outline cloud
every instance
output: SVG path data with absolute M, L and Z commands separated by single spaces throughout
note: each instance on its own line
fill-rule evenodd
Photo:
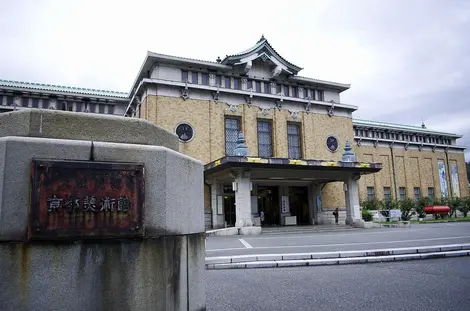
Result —
M 466 135 L 458 144 L 470 145 L 470 127 L 464 120 L 470 116 L 468 82 L 470 78 L 470 43 L 467 38 L 470 31 L 470 2 L 463 0 L 446 1 L 434 0 L 383 0 L 291 1 L 287 3 L 280 1 L 263 2 L 242 0 L 235 3 L 226 3 L 218 1 L 93 1 L 89 0 L 73 1 L 42 1 L 24 0 L 4 3 L 0 15 L 0 35 L 2 42 L 0 53 L 0 78 L 128 91 L 137 74 L 147 51 L 207 60 L 211 60 L 241 51 L 253 45 L 262 33 L 283 57 L 305 69 L 299 73 L 304 76 L 352 84 L 352 88 L 341 95 L 342 102 L 360 106 L 354 117 L 400 123 L 420 125 L 422 118 L 429 128 Z

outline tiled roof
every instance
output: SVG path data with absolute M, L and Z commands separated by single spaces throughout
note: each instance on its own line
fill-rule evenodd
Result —
M 47 84 L 28 82 L 5 80 L 0 79 L 0 86 L 10 87 L 15 88 L 21 88 L 44 91 L 49 91 L 78 94 L 100 96 L 126 98 L 127 98 L 129 93 L 125 92 L 121 92 L 105 90 L 93 89 L 76 87 Z
M 171 55 L 159 53 L 157 53 L 149 51 L 150 54 L 151 52 L 150 56 L 163 56 L 167 57 L 172 58 L 194 62 L 201 62 L 213 64 L 218 65 L 222 65 L 219 63 L 214 61 L 210 61 L 197 59 L 185 57 Z
M 443 135 L 457 136 L 461 136 L 456 134 L 450 133 L 446 133 L 428 129 L 420 126 L 405 125 L 399 124 L 374 121 L 367 120 L 353 119 L 353 124 L 356 125 L 369 126 L 388 127 L 406 130 L 413 131 L 424 132 L 435 133 L 439 133 Z
M 223 61 L 221 62 L 224 63 L 229 58 L 238 57 L 246 54 L 256 49 L 265 44 L 275 52 L 283 61 L 291 66 L 297 68 L 299 72 L 302 68 L 288 61 L 281 56 L 272 46 L 263 35 L 260 40 L 252 47 L 246 50 L 236 54 L 231 55 L 227 55 Z

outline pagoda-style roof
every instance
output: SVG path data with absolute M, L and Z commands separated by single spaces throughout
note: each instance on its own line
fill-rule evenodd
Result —
M 296 75 L 302 68 L 290 62 L 285 59 L 271 46 L 266 38 L 263 35 L 258 42 L 252 47 L 246 50 L 236 54 L 231 55 L 227 55 L 221 63 L 225 65 L 240 65 L 245 64 L 258 58 L 264 61 L 270 61 L 276 65 L 280 65 L 279 70 L 291 75 Z

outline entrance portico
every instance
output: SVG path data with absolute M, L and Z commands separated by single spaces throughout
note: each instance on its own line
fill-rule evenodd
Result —
M 303 223 L 307 219 L 308 224 L 319 224 L 318 216 L 320 205 L 317 199 L 320 195 L 322 186 L 330 182 L 343 182 L 346 207 L 346 224 L 354 226 L 360 226 L 362 222 L 362 217 L 360 212 L 357 182 L 362 174 L 378 172 L 383 166 L 379 163 L 356 163 L 348 142 L 346 149 L 349 157 L 343 157 L 342 161 L 304 160 L 297 160 L 281 158 L 264 158 L 245 156 L 228 156 L 205 165 L 205 178 L 214 189 L 228 188 L 220 185 L 230 185 L 235 197 L 235 213 L 236 221 L 232 224 L 238 228 L 259 225 L 259 214 L 264 207 L 258 205 L 263 203 L 263 194 L 258 189 L 267 189 L 267 187 L 277 187 L 277 197 L 272 200 L 268 216 L 271 224 L 282 225 Z M 223 209 L 230 206 L 220 206 L 223 202 L 224 192 L 211 191 L 211 197 L 213 217 L 213 224 L 214 228 L 224 227 Z M 305 201 L 292 199 L 302 197 L 302 193 L 306 193 Z M 278 210 L 280 218 L 276 216 Z

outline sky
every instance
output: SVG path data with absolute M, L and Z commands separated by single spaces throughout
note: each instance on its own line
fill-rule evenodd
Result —
M 341 93 L 341 102 L 358 106 L 354 118 L 413 125 L 424 123 L 428 128 L 463 135 L 458 144 L 470 147 L 470 0 L 375 0 L 235 1 L 107 1 L 69 0 L 65 1 L 29 0 L 0 0 L 0 79 L 75 86 L 128 92 L 148 51 L 212 61 L 244 50 L 254 45 L 263 34 L 274 48 L 287 60 L 304 68 L 298 75 L 325 80 L 351 84 L 351 89 Z M 470 150 L 466 150 L 466 159 L 470 161 Z

